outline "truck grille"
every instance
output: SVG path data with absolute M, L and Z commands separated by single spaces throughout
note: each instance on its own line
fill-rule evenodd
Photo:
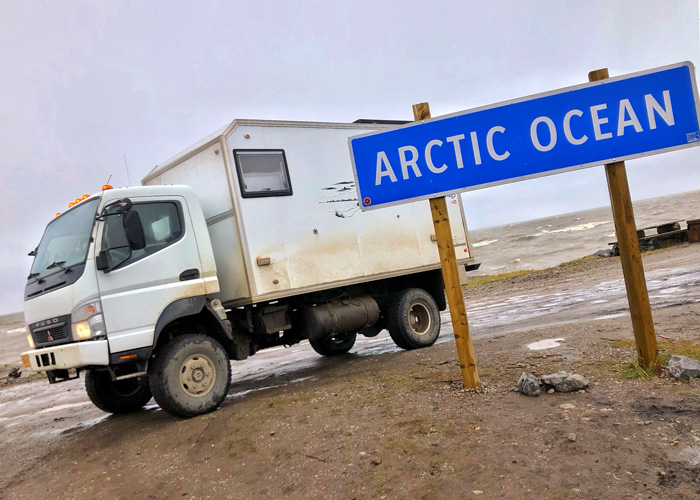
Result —
M 70 317 L 69 315 L 35 323 L 29 326 L 36 346 L 39 347 L 65 343 L 71 341 L 70 328 Z
M 68 332 L 67 325 L 64 324 L 63 326 L 52 327 L 52 328 L 37 332 L 34 333 L 35 342 L 37 345 L 42 344 L 50 343 L 55 341 L 66 340 L 68 337 Z

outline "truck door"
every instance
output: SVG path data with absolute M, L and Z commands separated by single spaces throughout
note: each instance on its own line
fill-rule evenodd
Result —
M 133 251 L 127 260 L 109 272 L 98 271 L 98 282 L 110 348 L 112 353 L 152 346 L 155 326 L 162 311 L 170 304 L 179 299 L 206 294 L 198 249 L 188 208 L 183 197 L 166 197 L 132 198 L 133 209 L 139 214 L 145 237 L 145 248 Z M 99 226 L 97 251 L 115 246 L 113 239 L 123 236 L 121 215 L 107 216 Z

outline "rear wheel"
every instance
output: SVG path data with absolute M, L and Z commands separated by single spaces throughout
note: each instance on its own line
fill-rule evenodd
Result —
M 334 356 L 344 354 L 350 351 L 354 345 L 356 340 L 356 333 L 351 332 L 349 333 L 341 334 L 336 336 L 318 340 L 310 340 L 310 343 L 313 349 L 319 354 L 326 356 Z
M 389 305 L 386 312 L 387 326 L 391 337 L 398 346 L 407 350 L 431 346 L 438 339 L 440 328 L 440 317 L 438 308 L 434 299 L 428 292 L 419 288 L 409 288 L 396 293 Z
M 113 381 L 109 372 L 105 370 L 103 371 L 87 370 L 85 377 L 85 384 L 87 393 L 93 404 L 100 409 L 106 412 L 114 414 L 132 412 L 138 410 L 146 404 L 152 397 L 147 377 L 132 378 L 119 381 Z
M 222 404 L 228 393 L 231 377 L 231 369 L 228 356 L 222 345 L 213 338 L 199 334 L 187 334 L 174 338 L 162 347 L 149 367 L 149 379 L 154 398 L 161 408 L 174 416 L 188 418 L 214 411 Z

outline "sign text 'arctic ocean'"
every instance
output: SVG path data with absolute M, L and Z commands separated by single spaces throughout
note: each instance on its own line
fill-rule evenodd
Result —
M 410 124 L 396 129 L 353 137 L 349 141 L 361 209 L 366 210 L 511 182 L 700 145 L 698 99 L 694 68 L 690 61 L 669 66 L 580 85 Z

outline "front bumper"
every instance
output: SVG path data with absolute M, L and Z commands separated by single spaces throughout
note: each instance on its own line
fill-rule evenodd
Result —
M 93 340 L 73 343 L 33 350 L 22 353 L 21 357 L 24 366 L 27 370 L 37 372 L 59 369 L 79 368 L 80 367 L 94 365 L 101 365 L 105 366 L 109 364 L 109 349 L 107 340 Z

